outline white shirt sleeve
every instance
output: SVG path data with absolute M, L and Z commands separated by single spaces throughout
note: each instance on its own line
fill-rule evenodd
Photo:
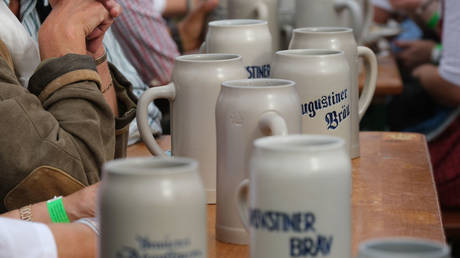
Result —
M 29 222 L 5 218 L 0 218 L 0 258 L 57 258 L 57 249 L 52 232 L 50 230 L 45 224 Z
M 460 0 L 445 0 L 445 13 L 443 23 L 443 32 L 442 39 L 443 51 L 439 69 L 441 77 L 447 81 L 456 85 L 460 87 L 460 17 Z
M 374 5 L 378 7 L 388 11 L 392 11 L 393 10 L 391 5 L 388 0 L 372 0 L 373 5 Z
M 154 0 L 153 3 L 154 8 L 157 12 L 161 13 L 165 10 L 166 4 L 166 0 Z

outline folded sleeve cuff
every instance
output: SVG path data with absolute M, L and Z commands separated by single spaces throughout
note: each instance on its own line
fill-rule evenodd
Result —
M 41 101 L 43 101 L 57 90 L 66 85 L 80 81 L 94 81 L 100 89 L 101 83 L 100 78 L 97 72 L 95 63 L 93 58 L 85 55 L 68 54 L 62 57 L 50 59 L 43 61 L 39 66 L 29 81 L 29 91 L 40 98 Z

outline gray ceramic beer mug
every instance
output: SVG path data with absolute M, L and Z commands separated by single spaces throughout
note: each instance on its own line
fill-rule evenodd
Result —
M 216 218 L 216 239 L 225 242 L 240 244 L 247 244 L 248 236 L 239 218 L 234 202 L 234 194 L 239 183 L 248 176 L 249 157 L 252 150 L 252 141 L 263 136 L 275 135 L 298 134 L 301 128 L 300 105 L 294 81 L 275 79 L 245 79 L 245 80 L 224 81 L 216 106 L 217 166 L 217 195 Z
M 343 51 L 324 49 L 296 49 L 276 52 L 273 63 L 272 76 L 276 78 L 291 80 L 296 82 L 296 88 L 301 102 L 302 134 L 316 134 L 336 136 L 345 140 L 345 149 L 350 157 L 352 143 L 351 96 L 352 88 L 350 70 Z
M 207 258 L 207 223 L 205 194 L 198 170 L 198 164 L 195 160 L 184 158 L 164 158 L 148 157 L 146 158 L 131 158 L 112 161 L 105 163 L 103 169 L 103 178 L 99 192 L 98 218 L 100 222 L 101 234 L 99 241 L 99 257 L 103 258 L 116 257 L 192 257 Z
M 205 41 L 201 47 L 200 52 L 205 53 L 234 53 L 242 56 L 248 79 L 265 78 L 270 78 L 270 68 L 272 53 L 272 37 L 268 27 L 267 21 L 251 19 L 229 19 L 210 22 L 208 26 L 208 30 Z
M 239 79 L 245 78 L 246 74 L 242 64 L 242 59 L 239 55 L 231 54 L 197 54 L 176 57 L 171 83 L 165 86 L 149 88 L 140 98 L 137 109 L 137 121 L 141 136 L 148 149 L 155 155 L 161 156 L 165 155 L 154 139 L 147 121 L 147 107 L 154 99 L 165 98 L 171 102 L 171 146 L 173 155 L 187 157 L 195 159 L 200 163 L 200 171 L 207 195 L 208 203 L 215 203 L 216 175 L 216 152 L 215 106 L 220 90 L 221 83 L 226 80 Z
M 375 55 L 369 48 L 357 45 L 352 29 L 340 27 L 312 27 L 308 28 L 300 28 L 294 30 L 294 34 L 289 45 L 289 49 L 295 49 L 324 48 L 344 51 L 345 57 L 350 68 L 352 84 L 350 95 L 351 101 L 352 138 L 351 151 L 351 158 L 356 158 L 360 156 L 359 133 L 359 123 L 367 110 L 372 100 L 375 91 L 378 72 L 377 60 Z M 359 83 L 358 79 L 359 71 L 359 58 L 363 59 L 364 69 L 366 80 L 361 95 L 359 95 Z
M 287 136 L 275 136 L 260 138 L 254 141 L 254 149 L 251 155 L 249 166 L 250 173 L 249 178 L 242 181 L 236 191 L 236 203 L 241 218 L 250 235 L 250 258 L 317 257 L 342 258 L 351 258 L 351 187 L 352 183 L 351 170 L 351 162 L 346 152 L 344 141 L 337 137 L 321 135 L 289 135 Z

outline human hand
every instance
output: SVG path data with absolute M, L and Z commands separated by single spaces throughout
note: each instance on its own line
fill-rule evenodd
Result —
M 409 12 L 415 12 L 418 7 L 420 6 L 421 2 L 421 0 L 389 0 L 390 4 L 392 5 L 393 9 L 398 10 L 403 10 Z
M 193 50 L 198 49 L 203 41 L 203 34 L 206 24 L 206 20 L 207 14 L 216 8 L 218 4 L 218 0 L 207 0 L 199 3 L 178 25 L 178 30 L 183 46 L 185 52 Z
M 395 41 L 396 46 L 402 49 L 400 53 L 396 57 L 401 60 L 403 66 L 408 69 L 412 69 L 418 66 L 423 64 L 430 63 L 431 59 L 431 54 L 433 49 L 436 45 L 436 41 L 426 40 L 415 40 L 411 41 Z
M 65 197 L 63 197 L 63 203 L 70 221 L 76 220 L 81 218 L 94 217 L 96 212 L 97 194 L 100 183 L 96 183 L 72 194 Z
M 40 29 L 39 34 L 39 43 L 42 60 L 48 58 L 62 56 L 69 53 L 82 54 L 86 54 L 89 52 L 97 52 L 97 50 L 102 48 L 102 39 L 105 32 L 113 22 L 113 15 L 119 15 L 121 11 L 120 6 L 113 0 L 102 0 L 98 1 L 92 0 L 52 0 L 53 10 L 47 18 Z
M 94 30 L 91 34 L 87 36 L 87 46 L 88 54 L 92 55 L 95 58 L 102 56 L 104 53 L 103 43 L 102 43 L 105 32 L 108 30 L 113 22 L 113 19 L 120 15 L 122 10 L 120 5 L 114 0 L 97 0 L 102 3 L 108 11 L 112 19 L 106 20 Z

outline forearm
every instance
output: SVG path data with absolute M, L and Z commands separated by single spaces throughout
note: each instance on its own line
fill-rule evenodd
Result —
M 117 104 L 115 88 L 114 88 L 107 60 L 105 60 L 105 61 L 97 65 L 97 71 L 101 78 L 101 91 L 103 94 L 104 98 L 111 109 L 115 117 L 119 116 L 118 115 L 118 104 Z
M 114 158 L 115 141 L 114 116 L 99 90 L 95 81 L 91 81 L 90 77 L 94 75 L 98 82 L 98 74 L 93 69 L 81 69 L 91 64 L 90 58 L 83 57 L 68 57 L 52 60 L 41 66 L 30 80 L 29 88 L 36 96 L 19 85 L 14 79 L 14 74 L 4 62 L 0 59 L 0 110 L 3 114 L 0 132 L 8 138 L 0 147 L 1 158 L 0 190 L 1 210 L 6 209 L 3 205 L 8 197 L 10 202 L 7 209 L 16 209 L 25 205 L 49 199 L 56 195 L 67 195 L 69 189 L 77 190 L 88 184 L 92 184 L 100 180 L 99 170 L 104 162 Z M 58 82 L 64 85 L 55 84 Z
M 30 207 L 31 217 L 31 221 L 35 222 L 48 223 L 52 223 L 49 213 L 46 200 L 40 203 L 32 204 Z M 62 201 L 68 217 L 71 222 L 86 216 L 77 208 L 78 201 L 77 202 L 73 201 L 67 197 L 63 197 Z M 14 219 L 21 219 L 19 208 L 0 215 L 1 216 Z M 84 200 L 79 200 L 80 201 L 86 201 Z
M 445 80 L 440 76 L 438 70 L 435 66 L 432 66 L 426 70 L 425 69 L 425 73 L 430 75 L 419 77 L 421 82 L 422 87 L 433 97 L 433 99 L 442 105 L 447 106 L 455 107 L 460 105 L 460 87 Z
M 434 31 L 435 32 L 440 36 L 440 32 L 441 32 L 439 24 L 440 18 L 441 20 L 439 9 L 440 11 L 440 3 L 437 1 L 430 1 L 426 6 L 422 6 L 410 15 L 413 20 L 420 26 L 423 28 L 427 28 Z

